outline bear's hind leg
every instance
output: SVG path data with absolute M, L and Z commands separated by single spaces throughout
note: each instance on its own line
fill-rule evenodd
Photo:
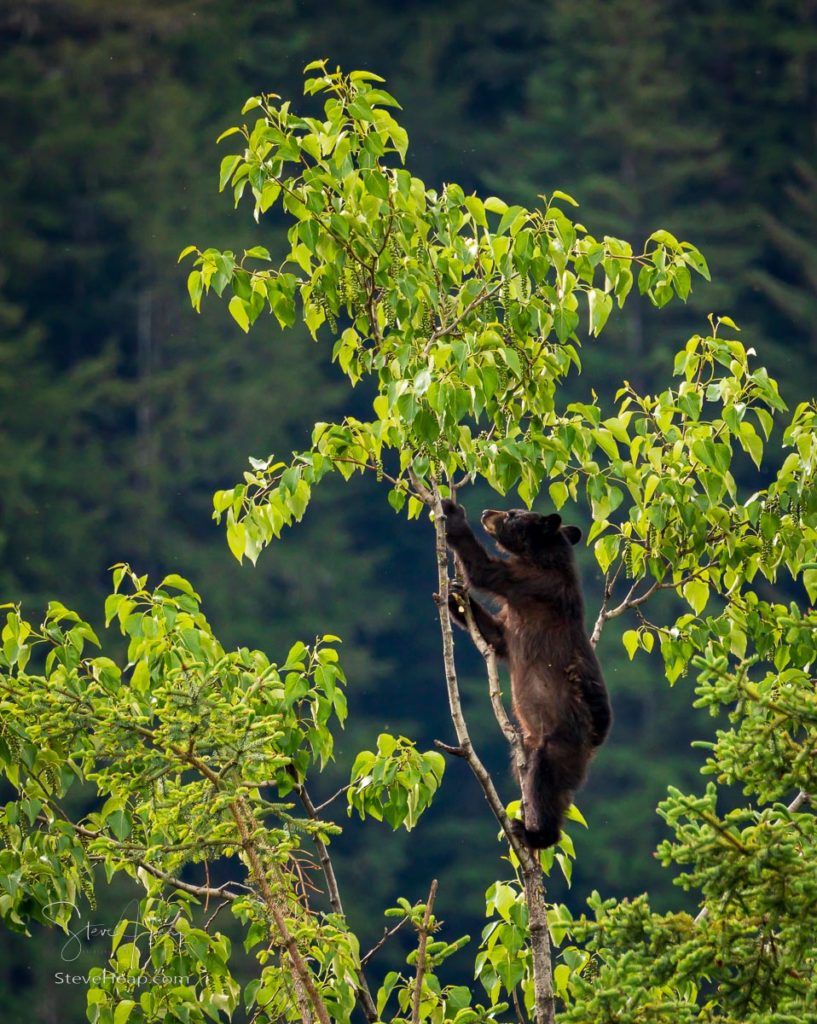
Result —
M 516 821 L 512 824 L 515 834 L 531 849 L 544 849 L 556 844 L 559 839 L 565 814 L 572 801 L 573 794 L 583 780 L 586 758 L 581 751 L 563 741 L 551 740 L 538 747 L 528 748 L 526 769 L 522 783 L 525 811 L 525 822 Z

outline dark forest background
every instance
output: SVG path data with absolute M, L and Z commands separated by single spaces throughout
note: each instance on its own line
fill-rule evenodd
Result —
M 355 754 L 384 730 L 411 736 L 426 750 L 435 738 L 450 739 L 435 611 L 433 539 L 426 522 L 406 524 L 366 482 L 322 485 L 302 525 L 260 558 L 257 568 L 237 566 L 211 516 L 211 493 L 238 480 L 248 457 L 302 448 L 313 421 L 332 418 L 347 397 L 325 340 L 316 346 L 302 330 L 281 333 L 268 317 L 245 337 L 218 303 L 192 313 L 176 256 L 189 243 L 238 249 L 261 241 L 274 252 L 282 222 L 255 223 L 217 190 L 217 134 L 236 121 L 246 96 L 272 90 L 303 105 L 301 70 L 314 57 L 383 74 L 402 105 L 412 171 L 434 188 L 447 181 L 532 206 L 538 193 L 561 189 L 579 198 L 581 219 L 592 233 L 621 235 L 638 244 L 658 226 L 697 244 L 709 259 L 714 284 L 699 286 L 687 306 L 657 312 L 633 298 L 621 319 L 582 352 L 586 372 L 572 384 L 576 395 L 612 392 L 625 377 L 644 388 L 666 386 L 673 351 L 713 313 L 733 315 L 792 405 L 813 388 L 817 338 L 817 8 L 816 0 L 554 0 L 415 2 L 261 0 L 0 0 L 0 601 L 21 600 L 32 618 L 54 597 L 99 625 L 112 562 L 125 560 L 155 578 L 171 570 L 191 578 L 225 644 L 259 646 L 280 659 L 295 640 L 330 631 L 343 636 L 352 714 L 325 792 L 344 782 Z M 696 789 L 699 758 L 689 740 L 711 734 L 713 722 L 690 710 L 691 681 L 667 687 L 659 661 L 628 662 L 619 635 L 632 624 L 617 619 L 608 629 L 601 652 L 616 711 L 616 727 L 578 801 L 591 828 L 572 827 L 578 858 L 571 891 L 554 875 L 551 894 L 578 907 L 593 887 L 610 896 L 651 891 L 656 909 L 691 906 L 651 855 L 663 832 L 654 808 L 669 784 Z M 486 886 L 506 871 L 478 788 L 461 764 L 452 763 L 437 803 L 409 836 L 373 822 L 353 823 L 334 844 L 347 907 L 366 949 L 383 931 L 381 911 L 400 895 L 420 900 L 435 876 L 447 935 L 480 934 Z M 83 987 L 54 985 L 54 972 L 103 964 L 109 940 L 83 937 L 77 960 L 67 964 L 63 938 L 43 931 L 31 938 L 0 934 L 1 1020 L 84 1021 Z M 516 796 L 476 658 L 463 638 L 458 647 L 473 735 L 508 800 Z M 130 894 L 106 893 L 99 910 L 82 918 L 113 928 Z M 589 616 L 598 607 L 601 580 L 589 557 L 584 560 Z M 488 495 L 468 492 L 462 499 L 475 517 Z M 400 962 L 398 944 L 379 959 L 383 970 Z

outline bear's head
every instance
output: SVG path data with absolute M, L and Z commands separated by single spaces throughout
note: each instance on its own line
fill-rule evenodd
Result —
M 560 556 L 572 557 L 572 547 L 581 540 L 582 532 L 578 527 L 570 525 L 563 526 L 561 518 L 558 514 L 543 515 L 525 510 L 515 510 L 503 511 L 488 509 L 481 514 L 481 522 L 485 530 L 492 536 L 499 547 L 510 554 L 532 562 L 545 562 L 558 561 Z

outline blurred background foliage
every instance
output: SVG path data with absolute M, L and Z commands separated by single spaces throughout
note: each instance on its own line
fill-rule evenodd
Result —
M 671 371 L 671 354 L 712 312 L 733 314 L 792 405 L 812 387 L 817 344 L 817 2 L 813 0 L 686 0 L 522 0 L 504 9 L 487 0 L 323 4 L 313 0 L 5 0 L 0 15 L 0 600 L 22 600 L 30 615 L 56 597 L 98 624 L 112 562 L 126 560 L 145 573 L 178 572 L 192 579 L 221 638 L 282 656 L 294 640 L 330 631 L 343 637 L 352 713 L 326 793 L 344 782 L 355 754 L 385 729 L 413 737 L 423 750 L 450 733 L 435 620 L 433 538 L 425 523 L 405 523 L 366 482 L 321 486 L 303 524 L 251 568 L 237 566 L 211 517 L 211 493 L 238 480 L 247 459 L 303 447 L 313 421 L 336 418 L 345 390 L 324 341 L 317 348 L 301 329 L 280 333 L 269 318 L 247 337 L 215 303 L 198 318 L 190 309 L 176 254 L 190 242 L 238 249 L 261 242 L 275 252 L 280 223 L 253 224 L 217 192 L 217 134 L 235 121 L 244 98 L 264 90 L 298 98 L 303 64 L 317 57 L 382 74 L 401 103 L 410 138 L 409 167 L 432 186 L 447 181 L 528 205 L 556 187 L 578 197 L 587 229 L 641 241 L 658 226 L 696 243 L 708 258 L 715 281 L 659 315 L 635 297 L 599 341 L 582 349 L 586 373 L 572 381 L 573 397 L 613 392 L 625 376 L 642 389 L 663 386 Z M 627 661 L 619 635 L 632 624 L 618 619 L 605 632 L 601 653 L 616 710 L 616 726 L 579 800 L 591 829 L 574 829 L 578 858 L 570 894 L 554 877 L 551 893 L 579 907 L 590 888 L 618 896 L 650 890 L 655 910 L 686 905 L 651 855 L 664 830 L 653 809 L 669 784 L 695 789 L 699 758 L 688 743 L 713 731 L 711 720 L 691 711 L 688 683 L 666 686 L 660 662 Z M 454 762 L 434 806 L 409 837 L 373 823 L 353 823 L 334 845 L 349 913 L 367 948 L 384 930 L 379 908 L 424 897 L 432 874 L 441 880 L 437 909 L 454 934 L 481 929 L 485 889 L 502 869 L 480 792 L 462 764 Z M 53 985 L 54 970 L 65 970 L 59 936 L 40 933 L 32 942 L 3 932 L 0 936 L 0 1005 L 41 1022 L 84 1020 L 84 987 Z M 507 799 L 515 797 L 504 744 L 490 714 L 478 658 L 463 638 L 458 647 L 473 735 Z M 587 558 L 585 583 L 589 615 L 599 606 L 601 579 Z M 115 924 L 126 896 L 114 894 L 91 918 Z M 107 941 L 86 940 L 77 968 L 102 961 Z M 473 491 L 462 497 L 472 516 L 493 499 Z M 399 951 L 379 955 L 384 971 Z

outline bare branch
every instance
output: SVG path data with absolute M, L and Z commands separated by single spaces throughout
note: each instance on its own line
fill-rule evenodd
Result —
M 381 938 L 361 959 L 361 965 L 365 966 L 372 957 L 384 946 L 386 942 L 402 928 L 410 919 L 408 915 L 400 920 L 400 922 L 392 928 L 384 930 L 384 934 Z
M 207 899 L 211 897 L 225 900 L 229 902 L 239 898 L 241 894 L 229 891 L 229 887 L 234 883 L 228 882 L 219 887 L 200 886 L 186 882 L 167 873 L 142 860 L 138 860 L 134 862 L 155 878 L 159 879 L 176 888 Z
M 605 590 L 605 596 L 590 639 L 591 646 L 596 647 L 598 643 L 605 624 L 608 620 L 618 617 L 628 610 L 638 607 L 646 602 L 662 585 L 657 581 L 653 582 L 645 592 L 636 598 L 635 593 L 642 580 L 637 580 L 632 586 L 622 602 L 612 609 L 607 609 L 607 604 L 621 567 L 620 565 L 611 583 Z
M 442 750 L 452 756 L 467 758 L 468 754 L 464 748 L 460 746 L 454 746 L 447 744 L 440 740 L 435 739 L 434 744 L 437 748 Z
M 448 608 L 449 583 L 448 574 L 448 559 L 445 535 L 445 521 L 439 492 L 435 485 L 432 497 L 435 524 L 439 595 L 438 610 L 441 625 L 445 674 L 450 712 L 459 746 L 448 751 L 466 759 L 484 792 L 487 802 L 515 850 L 519 847 L 523 856 L 526 851 L 516 840 L 511 831 L 503 803 L 496 790 L 489 774 L 475 752 L 463 715 L 455 664 L 453 633 Z
M 435 495 L 425 487 L 422 482 L 410 466 L 408 472 L 412 486 L 421 500 L 427 505 L 435 509 L 435 517 L 438 513 L 443 523 L 445 518 L 440 505 L 438 510 L 435 501 Z
M 225 898 L 218 906 L 214 912 L 210 916 L 205 923 L 203 930 L 208 932 L 211 926 L 220 912 L 227 906 L 229 905 L 230 900 Z
M 508 717 L 503 704 L 495 651 L 487 642 L 479 631 L 474 620 L 472 611 L 469 601 L 464 601 L 464 607 L 466 620 L 470 637 L 486 663 L 489 685 L 489 695 L 494 713 L 498 723 L 506 739 L 515 749 L 518 743 L 518 733 Z
M 315 808 L 316 815 L 318 814 L 331 804 L 337 798 L 348 791 L 352 787 L 353 783 L 349 783 L 342 787 L 334 794 Z
M 606 619 L 606 611 L 611 595 L 624 564 L 623 556 L 611 580 L 608 573 L 605 578 L 605 586 L 603 600 L 590 639 L 591 646 L 595 648 L 600 638 Z

